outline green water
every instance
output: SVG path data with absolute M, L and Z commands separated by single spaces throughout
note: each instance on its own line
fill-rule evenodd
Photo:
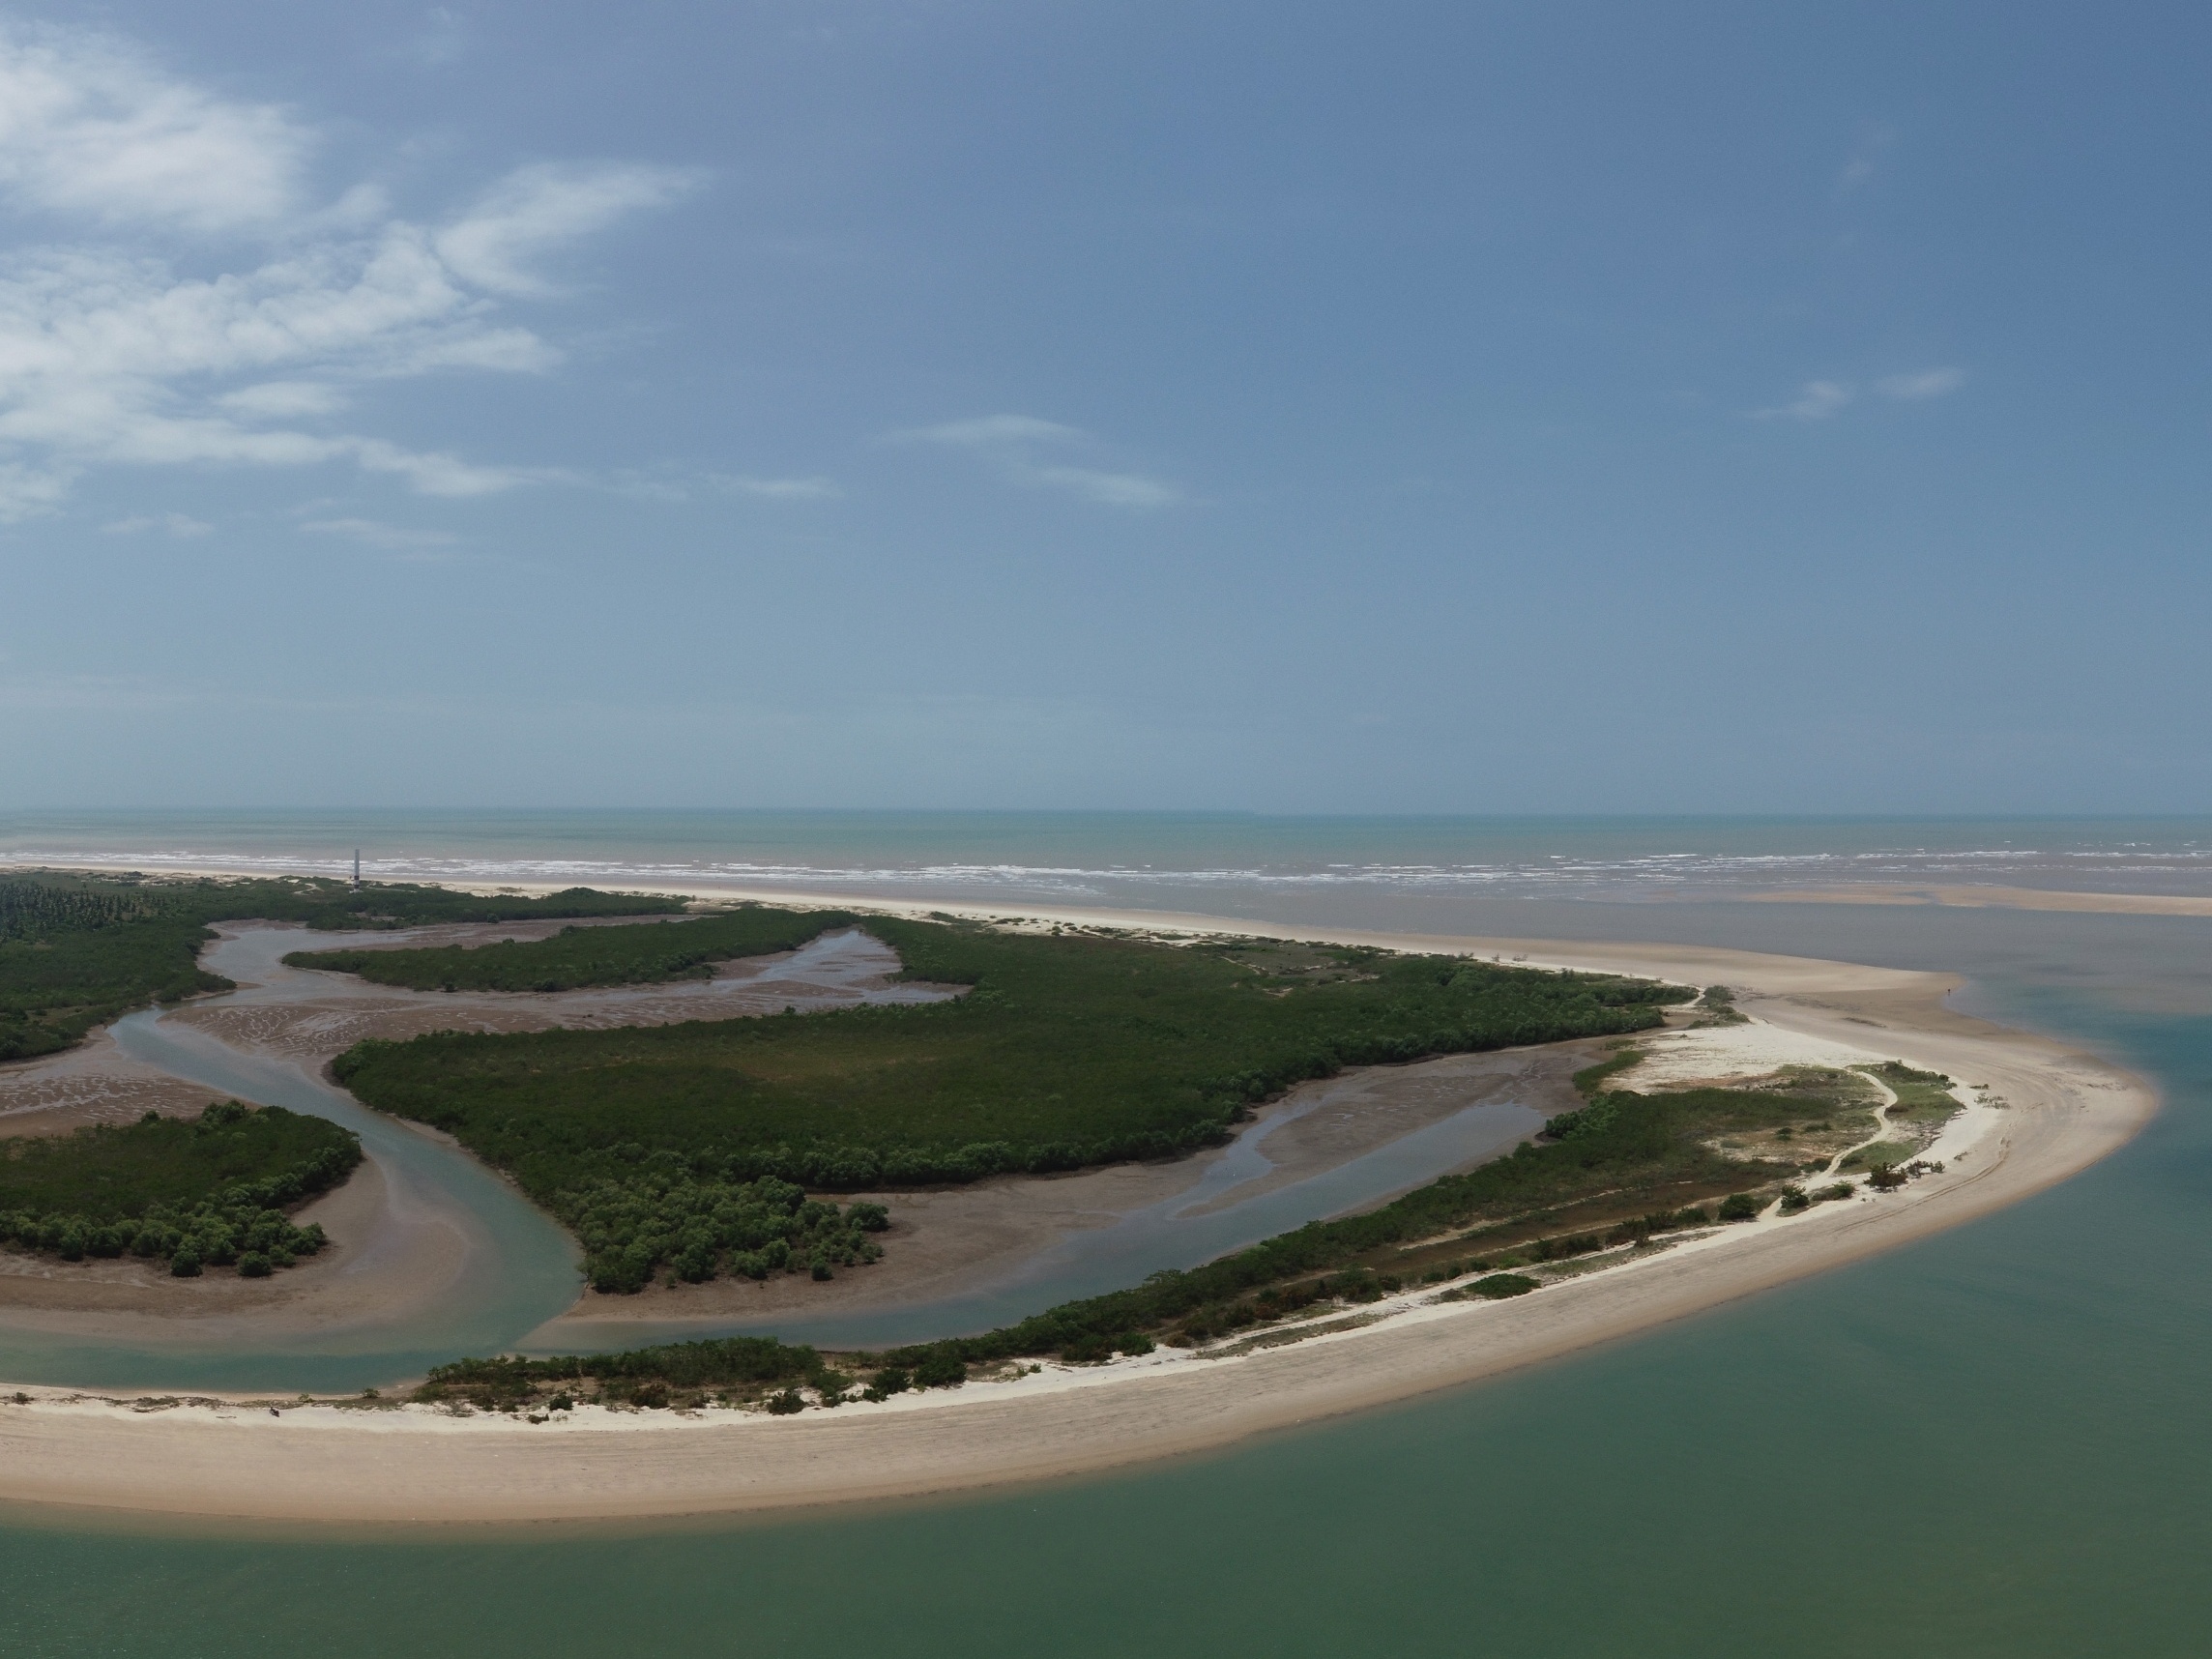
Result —
M 0 1526 L 0 1651 L 10 1655 L 763 1654 L 2154 1655 L 2200 1653 L 2212 1619 L 2212 923 L 2178 919 L 1712 905 L 1470 904 L 1423 910 L 1434 927 L 1685 939 L 1973 972 L 1972 1006 L 2092 1045 L 2156 1077 L 2168 1108 L 2132 1146 L 2057 1190 L 1920 1244 L 1556 1365 L 1189 1462 L 981 1498 L 740 1524 L 402 1533 L 130 1528 L 22 1514 Z M 1412 924 L 1368 900 L 1370 924 Z

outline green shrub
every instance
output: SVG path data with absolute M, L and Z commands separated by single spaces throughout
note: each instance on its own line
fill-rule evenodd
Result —
M 913 1367 L 913 1382 L 917 1388 L 959 1387 L 966 1382 L 967 1368 L 956 1344 L 946 1343 L 932 1346 L 923 1352 Z
M 1490 1299 L 1503 1299 L 1528 1294 L 1540 1288 L 1537 1281 L 1525 1276 L 1511 1273 L 1496 1273 L 1478 1280 L 1467 1287 L 1468 1294 Z

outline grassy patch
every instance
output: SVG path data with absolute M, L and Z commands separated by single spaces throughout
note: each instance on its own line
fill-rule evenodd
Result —
M 1857 1150 L 1844 1159 L 1842 1168 L 1878 1168 L 1904 1163 L 1916 1154 L 1922 1145 L 1917 1141 L 1899 1140 L 1877 1143 Z
M 319 1228 L 298 1229 L 285 1218 L 286 1209 L 344 1179 L 362 1158 L 356 1136 L 319 1118 L 231 1102 L 211 1106 L 196 1121 L 148 1116 L 131 1126 L 90 1126 L 67 1135 L 0 1141 L 0 1240 L 75 1260 L 126 1254 L 163 1260 L 187 1277 L 208 1266 L 240 1265 L 250 1276 L 319 1249 L 324 1241 Z

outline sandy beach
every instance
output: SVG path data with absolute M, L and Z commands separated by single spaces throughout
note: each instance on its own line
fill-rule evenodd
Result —
M 1963 1115 L 1945 1170 L 1900 1191 L 1752 1224 L 1502 1304 L 1403 1297 L 1372 1324 L 1225 1360 L 1168 1353 L 1104 1367 L 1050 1367 L 1023 1379 L 786 1417 L 739 1412 L 590 1412 L 539 1425 L 495 1416 L 215 1403 L 142 1407 L 45 1388 L 21 1388 L 26 1404 L 0 1404 L 0 1499 L 168 1513 L 367 1522 L 492 1521 L 710 1513 L 924 1494 L 1061 1475 L 1183 1453 L 1470 1382 L 1607 1342 L 1902 1243 L 2016 1202 L 2073 1174 L 2125 1142 L 2157 1109 L 2156 1093 L 2140 1080 L 2056 1043 L 1961 1015 L 1942 1006 L 1955 977 L 1711 948 L 1371 934 L 1270 927 L 1270 932 L 1729 985 L 1780 1053 L 1799 1039 L 1817 1053 L 1890 1057 L 1951 1074 L 1976 1105 Z M 1024 915 L 1162 931 L 1252 932 L 1251 926 L 1215 917 L 1060 910 Z

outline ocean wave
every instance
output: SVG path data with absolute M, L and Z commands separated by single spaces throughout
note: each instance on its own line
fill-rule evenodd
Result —
M 1096 899 L 1141 888 L 1237 888 L 1266 889 L 1354 888 L 1533 894 L 1608 889 L 1635 891 L 1796 887 L 1851 882 L 1994 879 L 2060 884 L 2070 871 L 2103 885 L 2115 877 L 2201 876 L 2212 867 L 2212 848 L 2168 846 L 2156 849 L 1909 849 L 1754 853 L 1666 852 L 1607 857 L 1558 854 L 1483 862 L 1266 864 L 1179 867 L 1147 864 L 1067 866 L 999 861 L 825 864 L 746 860 L 423 855 L 364 858 L 361 872 L 370 880 L 440 882 L 473 886 L 534 885 L 797 890 L 922 890 L 1012 893 L 1065 899 Z M 348 877 L 352 858 L 184 847 L 93 851 L 58 846 L 11 852 L 5 863 L 95 869 Z

